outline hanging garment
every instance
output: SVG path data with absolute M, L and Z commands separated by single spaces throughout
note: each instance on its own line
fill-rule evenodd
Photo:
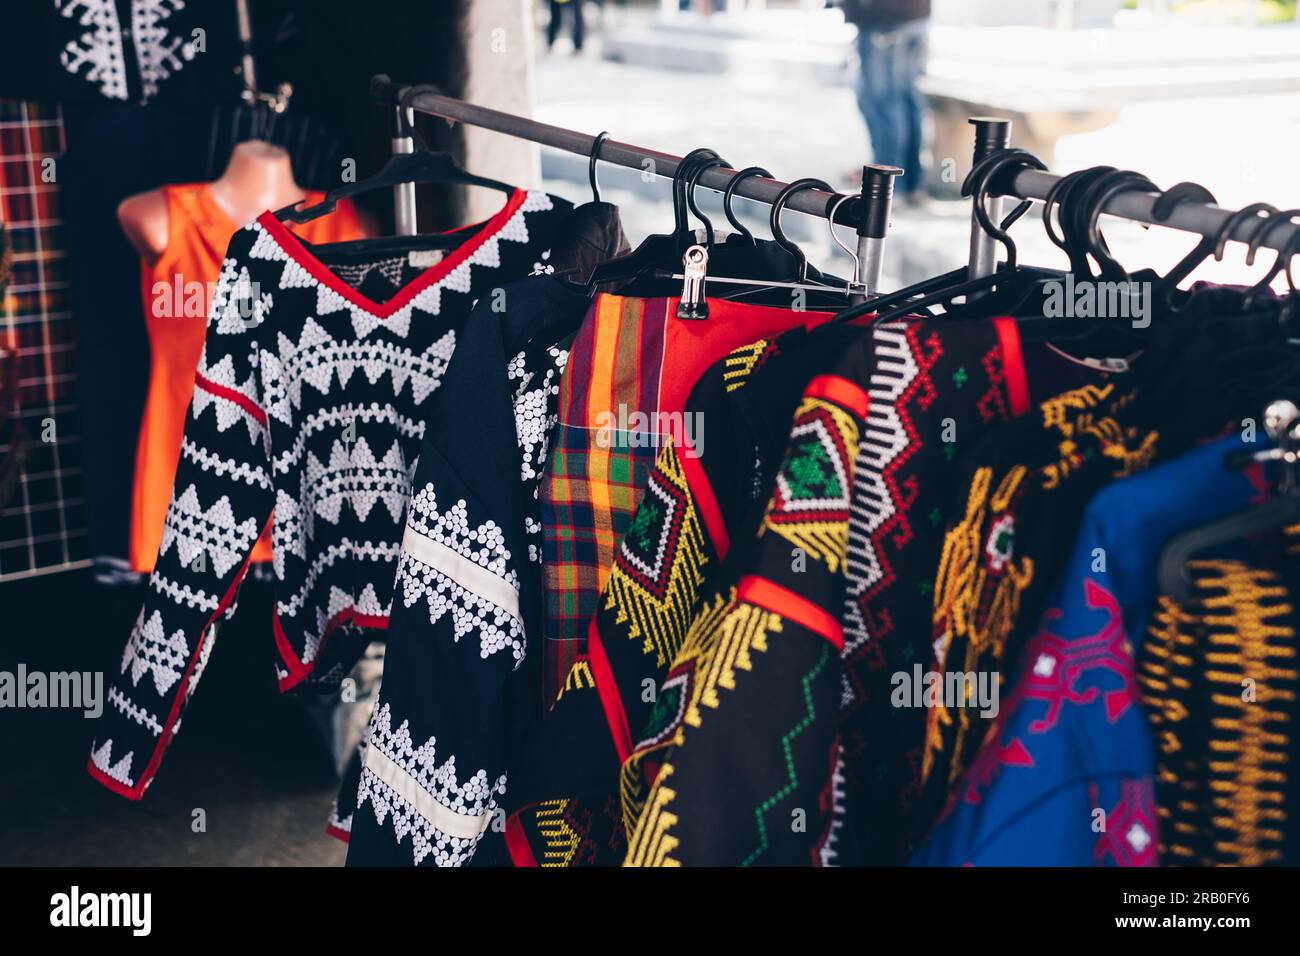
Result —
M 568 203 L 540 192 L 517 190 L 503 208 L 434 265 L 423 268 L 427 255 L 316 252 L 267 212 L 232 237 L 213 301 L 173 494 L 148 594 L 122 659 L 88 763 L 91 775 L 119 794 L 139 800 L 152 779 L 211 652 L 214 622 L 231 610 L 254 544 L 269 522 L 272 528 L 276 599 L 273 627 L 280 690 L 285 691 L 307 681 L 328 686 L 344 676 L 376 632 L 386 627 L 414 458 L 428 409 L 473 302 L 501 281 L 526 275 L 549 245 L 557 222 L 571 210 Z M 399 290 L 380 301 L 360 290 L 387 285 Z
M 610 570 L 612 559 L 638 505 L 658 449 L 656 439 L 683 408 L 691 388 L 709 366 L 738 347 L 796 326 L 810 326 L 827 321 L 831 315 L 711 299 L 707 321 L 678 320 L 676 298 L 643 299 L 603 294 L 598 296 L 574 343 L 568 372 L 561 385 L 558 428 L 552 460 L 542 485 L 543 561 L 546 601 L 543 699 L 553 701 L 585 644 L 586 630 Z
M 743 346 L 709 369 L 692 390 L 683 414 L 703 425 L 689 446 L 669 439 L 661 449 L 640 504 L 620 544 L 588 633 L 588 651 L 572 667 L 559 697 L 511 785 L 507 833 L 513 862 L 519 865 L 618 865 L 625 855 L 626 836 L 637 815 L 628 785 L 619 786 L 619 774 L 637 776 L 625 763 L 654 748 L 636 748 L 640 730 L 681 697 L 680 684 L 664 681 L 698 606 L 702 588 L 728 553 L 731 539 L 752 535 L 783 453 L 790 420 L 808 382 L 835 361 L 862 330 L 834 324 L 810 332 L 801 327 Z M 647 696 L 647 683 L 658 692 Z
M 811 864 L 829 821 L 829 793 L 823 789 L 834 750 L 841 686 L 838 662 L 843 649 L 842 602 L 853 466 L 868 416 L 869 392 L 859 383 L 871 380 L 871 344 L 864 336 L 830 370 L 810 381 L 792 421 L 786 453 L 756 535 L 737 545 L 749 553 L 736 564 L 754 571 L 716 583 L 691 625 L 661 691 L 663 696 L 621 778 L 631 830 L 626 865 L 635 866 Z
M 508 285 L 481 301 L 471 317 L 426 426 L 397 571 L 396 596 L 389 622 L 386 674 L 362 753 L 360 777 L 340 795 L 337 825 L 350 833 L 348 865 L 460 865 L 470 860 L 506 786 L 506 771 L 541 711 L 539 669 L 541 615 L 539 489 L 570 339 L 589 307 L 588 298 L 545 276 Z M 348 803 L 363 809 L 358 818 L 348 811 Z
M 132 571 L 151 573 L 156 559 L 180 453 L 186 415 L 194 387 L 194 375 L 202 348 L 211 292 L 221 271 L 222 256 L 238 227 L 214 200 L 207 183 L 162 186 L 168 217 L 168 243 L 157 262 L 142 267 L 142 295 L 151 356 L 149 386 L 137 445 L 131 521 L 130 562 Z M 352 202 L 343 200 L 334 214 L 290 229 L 314 245 L 362 238 L 364 229 Z M 253 550 L 252 562 L 270 561 L 270 535 L 264 533 Z M 315 204 L 323 199 L 323 193 L 309 192 L 304 202 Z
M 1086 501 L 1105 484 L 1146 469 L 1160 456 L 1176 455 L 1234 419 L 1237 370 L 1225 375 L 1257 328 L 1277 328 L 1274 320 L 1235 315 L 1223 329 L 1238 329 L 1234 346 L 1216 343 L 1211 335 L 1211 313 L 1202 312 L 1159 324 L 1137 371 L 1119 381 L 1073 390 L 1040 405 L 1037 414 L 988 437 L 968 460 L 939 564 L 935 587 L 932 671 L 999 675 L 1020 656 L 1066 557 L 1060 539 L 1073 540 Z M 915 826 L 926 829 L 972 761 L 983 734 L 971 709 L 944 704 L 924 710 L 928 722 L 920 767 L 924 796 Z M 1220 382 L 1221 391 L 1201 389 L 1192 384 L 1206 380 Z M 1244 372 L 1251 377 L 1261 370 L 1249 357 Z
M 915 865 L 1156 865 L 1156 825 L 1153 789 L 1154 756 L 1149 728 L 1140 708 L 1135 659 L 1154 599 L 1156 563 L 1167 540 L 1187 529 L 1246 507 L 1260 496 L 1265 483 L 1257 467 L 1244 472 L 1224 468 L 1224 455 L 1243 446 L 1235 436 L 1198 448 L 1142 474 L 1113 483 L 1095 495 L 1083 515 L 1078 536 L 1017 667 L 1008 664 L 993 713 L 979 713 L 990 701 L 971 701 L 969 722 L 980 746 L 929 837 L 911 861 Z
M 1295 865 L 1300 847 L 1294 823 L 1299 798 L 1294 772 L 1296 724 L 1300 714 L 1300 665 L 1294 557 L 1300 550 L 1292 543 L 1292 555 L 1271 566 L 1259 560 L 1200 560 L 1188 564 L 1195 599 L 1184 606 L 1162 595 L 1139 656 L 1139 682 L 1156 743 L 1156 802 L 1160 823 L 1159 859 L 1166 865 L 1213 866 Z M 1300 540 L 1300 526 L 1287 529 L 1292 541 Z
M 438 416 L 452 421 L 478 403 L 479 384 L 474 375 L 492 379 L 492 357 L 502 336 L 528 342 L 508 363 L 498 362 L 514 394 L 514 420 L 501 415 L 494 426 L 481 428 L 478 441 L 505 441 L 504 448 L 518 447 L 521 477 L 533 498 L 524 528 L 530 538 L 529 561 L 540 562 L 540 525 L 536 513 L 537 488 L 554 419 L 554 404 L 559 384 L 552 381 L 545 395 L 545 414 L 540 413 L 539 382 L 548 376 L 537 372 L 538 363 L 565 364 L 575 328 L 586 312 L 590 300 L 555 280 L 540 278 L 555 275 L 584 281 L 596 265 L 629 251 L 617 206 L 595 201 L 579 207 L 557 225 L 551 250 L 544 251 L 532 268 L 534 280 L 493 290 L 486 313 L 478 306 L 480 319 L 468 324 L 466 334 L 474 337 L 468 351 L 461 349 L 462 371 L 453 359 L 434 409 Z M 428 626 L 421 625 L 419 616 L 399 604 L 398 617 L 407 621 L 393 629 L 394 619 L 390 614 L 390 631 L 400 646 L 409 639 L 410 651 L 398 651 L 401 662 L 414 654 L 420 663 L 408 666 L 399 662 L 396 672 L 403 681 L 389 696 L 399 698 L 396 709 L 410 708 L 417 723 L 436 723 L 441 717 L 427 713 L 424 706 L 431 699 L 423 682 L 429 663 L 423 660 L 428 631 L 436 624 L 430 607 Z M 338 796 L 327 821 L 327 833 L 348 843 L 361 782 L 366 744 L 365 735 L 345 768 Z M 357 862 L 387 859 L 396 851 L 389 844 L 358 851 Z M 534 647 L 528 673 L 534 694 L 541 687 L 536 675 L 541 651 Z M 541 595 L 524 589 L 520 607 L 541 609 Z M 481 704 L 487 711 L 493 685 L 490 679 L 480 689 Z M 462 675 L 467 682 L 483 684 L 479 668 L 472 666 Z M 538 620 L 523 626 L 525 636 L 541 633 Z M 455 740 L 448 730 L 439 736 L 450 749 Z M 457 679 L 439 667 L 433 668 L 439 679 Z M 470 467 L 457 464 L 457 475 L 470 476 Z M 459 424 L 451 425 L 451 435 L 463 437 Z M 515 687 L 514 677 L 502 681 L 502 686 Z M 413 695 L 402 700 L 403 688 L 411 689 Z M 541 713 L 538 701 L 528 716 Z M 465 620 L 452 615 L 458 628 Z M 476 453 L 466 455 L 466 461 L 477 460 Z M 480 739 L 493 740 L 491 732 Z
M 981 323 L 908 322 L 879 326 L 843 356 L 836 373 L 867 391 L 870 397 L 852 466 L 843 472 L 851 504 L 816 515 L 817 497 L 802 513 L 796 496 L 780 487 L 768 506 L 768 516 L 797 544 L 782 551 L 777 537 L 733 549 L 725 580 L 732 589 L 716 597 L 717 616 L 694 621 L 681 658 L 688 669 L 707 674 L 731 668 L 724 650 L 736 646 L 732 632 L 762 606 L 742 593 L 745 580 L 786 581 L 803 602 L 789 613 L 793 621 L 835 621 L 846 643 L 825 667 L 756 666 L 727 684 L 730 693 L 714 695 L 692 725 L 674 728 L 666 760 L 675 768 L 670 782 L 652 770 L 644 775 L 653 786 L 627 862 L 651 866 L 672 860 L 719 865 L 820 865 L 861 861 L 852 851 L 857 834 L 845 828 L 846 792 L 851 773 L 861 779 L 860 746 L 851 750 L 853 725 L 840 723 L 841 713 L 852 716 L 864 693 L 852 672 L 841 668 L 856 603 L 844 593 L 853 580 L 845 571 L 855 552 L 854 525 L 891 506 L 891 493 L 919 514 L 945 503 L 947 486 L 942 478 L 956 452 L 945 445 L 971 441 L 983 430 L 1022 411 L 1031 390 L 1015 321 L 1007 319 Z M 935 539 L 938 531 L 893 522 L 880 553 Z M 800 426 L 790 438 L 793 490 L 799 475 L 817 475 L 806 456 L 816 453 Z M 882 623 L 928 594 L 923 576 L 916 590 L 897 591 L 877 612 Z M 1027 351 L 1035 370 L 1059 381 L 1072 373 L 1039 347 Z M 900 482 L 887 466 L 917 456 L 932 484 L 921 485 L 918 475 Z M 764 661 L 814 653 L 814 645 L 799 637 L 788 643 L 765 641 L 779 650 Z M 828 681 L 836 690 L 830 708 L 814 692 Z M 672 811 L 661 821 L 655 807 L 671 793 Z M 902 418 L 900 396 L 914 403 L 915 418 Z M 929 460 L 925 461 L 927 426 L 934 431 Z M 728 755 L 734 749 L 747 755 L 743 763 Z M 788 701 L 784 714 L 768 702 Z M 675 839 L 682 843 L 672 854 L 664 848 Z M 905 359 L 925 354 L 920 364 Z

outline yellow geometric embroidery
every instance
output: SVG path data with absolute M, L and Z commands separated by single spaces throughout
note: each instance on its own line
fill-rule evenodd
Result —
M 777 491 L 769 501 L 759 535 L 771 532 L 789 541 L 793 548 L 825 564 L 832 573 L 838 573 L 846 561 L 848 530 L 848 503 L 853 481 L 853 463 L 859 444 L 858 419 L 837 404 L 817 398 L 804 398 L 796 413 L 794 435 L 824 428 L 824 415 L 829 417 L 837 433 L 838 447 L 847 450 L 846 457 L 828 449 L 823 441 L 815 440 L 792 446 L 788 452 L 777 480 Z
M 655 726 L 654 716 L 645 732 L 645 739 L 637 743 L 637 748 L 624 762 L 620 770 L 620 796 L 625 832 L 631 832 L 644 810 L 648 791 L 643 765 L 647 759 L 652 759 L 666 750 L 681 744 L 683 740 L 683 729 L 676 716 L 686 705 L 686 701 L 679 701 L 676 707 L 664 712 L 662 726 Z M 698 674 L 702 662 L 709 652 L 734 599 L 735 591 L 733 587 L 728 593 L 715 595 L 701 606 L 669 673 L 691 676 Z M 662 688 L 660 704 L 667 704 L 667 688 Z M 675 693 L 683 693 L 679 687 Z
M 724 363 L 723 380 L 726 391 L 731 392 L 743 386 L 752 372 L 758 361 L 770 344 L 769 340 L 759 340 L 736 349 L 725 358 Z
M 665 543 L 667 553 L 657 555 L 665 564 L 656 573 L 668 576 L 662 599 L 648 590 L 621 566 L 620 560 L 631 560 L 624 554 L 614 562 L 604 593 L 604 610 L 615 612 L 615 623 L 626 626 L 629 640 L 641 640 L 643 653 L 655 655 L 656 666 L 663 668 L 673 659 L 690 624 L 692 613 L 708 560 L 702 523 L 692 501 L 676 449 L 670 440 L 659 454 L 653 480 L 680 492 L 677 506 L 683 508 L 677 540 Z M 640 508 L 667 507 L 649 491 Z
M 667 809 L 676 796 L 676 792 L 666 784 L 674 772 L 672 765 L 665 764 L 661 769 L 648 807 L 636 827 L 629 842 L 628 854 L 623 865 L 629 867 L 680 867 L 681 863 L 670 856 L 680 844 L 680 840 L 669 833 L 678 821 L 678 817 Z
M 556 697 L 557 701 L 563 698 L 566 692 L 581 690 L 590 690 L 595 688 L 594 678 L 591 672 L 589 662 L 585 660 L 580 660 L 574 663 L 567 675 L 564 683 Z
M 543 857 L 538 863 L 545 867 L 569 867 L 582 840 L 563 818 L 564 813 L 569 801 L 564 799 L 542 801 L 535 813 L 537 829 L 544 841 Z

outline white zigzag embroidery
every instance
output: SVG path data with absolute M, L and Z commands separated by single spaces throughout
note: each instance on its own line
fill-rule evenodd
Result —
M 438 804 L 457 815 L 480 818 L 491 814 L 496 805 L 496 797 L 505 793 L 506 777 L 504 773 L 490 784 L 486 770 L 480 769 L 462 784 L 457 781 L 454 754 L 439 766 L 436 756 L 436 738 L 431 737 L 417 749 L 413 746 L 407 721 L 403 721 L 396 731 L 392 731 L 390 705 L 381 702 L 372 715 L 368 746 L 379 751 L 402 771 Z M 459 866 L 469 860 L 481 837 L 464 838 L 445 833 L 419 811 L 416 806 L 383 782 L 367 766 L 362 772 L 357 804 L 359 808 L 370 802 L 377 822 L 382 826 L 391 814 L 394 835 L 399 844 L 410 834 L 414 861 L 417 866 L 431 854 L 438 866 Z
M 224 432 L 240 421 L 246 426 L 252 444 L 265 444 L 266 438 L 263 424 L 245 404 L 208 390 L 202 382 L 196 381 L 192 397 L 192 413 L 196 418 L 211 406 L 216 416 L 218 432 Z M 216 365 L 208 367 L 204 361 L 200 362 L 198 375 L 220 386 L 240 394 L 255 408 L 261 408 L 257 398 L 256 380 L 251 372 L 243 383 L 237 382 L 233 357 L 228 354 L 220 359 Z
M 165 696 L 172 686 L 180 679 L 189 659 L 189 649 L 183 629 L 178 629 L 169 636 L 165 633 L 161 612 L 156 610 L 146 622 L 142 607 L 125 648 L 120 669 L 125 674 L 129 667 L 132 684 L 136 686 L 146 673 L 152 672 L 153 682 L 159 696 Z
M 228 497 L 224 495 L 206 511 L 199 502 L 197 488 L 191 483 L 178 498 L 174 496 L 166 516 L 159 554 L 164 555 L 175 545 L 179 561 L 187 567 L 193 567 L 200 554 L 211 560 L 215 573 L 221 578 L 242 561 L 254 544 L 260 531 L 257 521 L 251 518 L 236 520 Z
M 335 380 L 344 388 L 359 368 L 373 386 L 386 374 L 390 375 L 394 394 L 398 397 L 409 381 L 412 396 L 417 403 L 423 403 L 440 384 L 456 345 L 456 333 L 450 329 L 418 355 L 402 345 L 388 341 L 337 341 L 309 317 L 304 324 L 298 343 L 294 344 L 283 332 L 278 333 L 276 354 L 268 348 L 260 352 L 259 361 L 267 414 L 289 425 L 293 420 L 293 411 L 302 407 L 303 384 L 309 384 L 323 395 L 328 394 Z
M 515 612 L 501 607 L 488 596 L 468 589 L 452 573 L 418 559 L 404 549 L 398 563 L 398 583 L 405 606 L 410 607 L 423 597 L 427 600 L 431 624 L 450 613 L 455 641 L 477 631 L 481 657 L 486 658 L 509 647 L 517 667 L 523 662 L 525 646 L 522 624 Z M 412 499 L 408 526 L 492 574 L 517 595 L 519 586 L 517 575 L 509 563 L 511 558 L 502 529 L 491 519 L 471 529 L 465 501 L 460 499 L 445 513 L 439 511 L 434 486 L 427 485 Z
M 111 764 L 111 754 L 113 742 L 111 738 L 97 747 L 92 747 L 91 759 L 93 764 L 106 775 L 129 787 L 134 787 L 134 779 L 130 776 L 130 772 L 133 759 L 133 752 L 129 752 L 114 765 Z

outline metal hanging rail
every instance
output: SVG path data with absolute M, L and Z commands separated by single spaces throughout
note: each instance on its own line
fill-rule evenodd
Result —
M 428 92 L 414 95 L 408 104 L 416 111 L 498 132 L 588 158 L 597 144 L 594 136 L 469 103 L 449 96 Z M 681 157 L 606 138 L 599 146 L 598 158 L 603 162 L 670 178 L 676 173 Z M 786 204 L 786 208 L 827 220 L 844 194 L 808 189 L 793 194 Z M 755 176 L 744 179 L 735 191 L 736 195 L 771 205 L 788 183 Z M 371 80 L 371 94 L 381 102 L 394 105 L 400 102 L 408 87 L 382 77 Z M 698 185 L 718 191 L 724 191 L 737 170 L 721 166 L 707 169 L 697 178 Z M 851 201 L 843 203 L 836 215 L 836 223 L 858 227 L 860 200 L 856 197 Z
M 600 161 L 671 178 L 676 173 L 682 157 L 610 139 L 597 140 L 594 136 L 481 106 L 434 92 L 419 92 L 407 104 L 416 111 L 494 131 L 589 158 L 595 149 Z M 1165 221 L 1157 219 L 1154 209 L 1159 193 L 1125 192 L 1108 199 L 1101 211 L 1108 215 L 1205 236 L 1218 236 L 1232 218 L 1237 217 L 1227 237 L 1243 243 L 1254 241 L 1261 247 L 1287 253 L 1300 242 L 1300 224 L 1266 221 L 1211 204 L 1192 202 L 1179 203 Z M 869 195 L 869 183 L 864 183 L 863 194 L 844 202 L 845 195 L 816 189 L 800 190 L 789 197 L 786 206 L 796 211 L 859 229 L 859 259 L 869 260 L 878 272 L 880 255 L 879 237 L 862 235 L 865 221 L 881 219 L 881 208 L 870 205 L 878 196 Z M 1008 190 L 989 194 L 1043 202 L 1061 176 L 1026 168 L 1013 175 Z M 994 118 L 972 119 L 976 134 L 975 161 L 990 151 L 1009 145 L 1010 122 Z M 781 181 L 755 176 L 744 179 L 734 193 L 771 206 L 788 184 Z M 975 276 L 993 271 L 993 248 L 976 223 L 972 236 L 970 265 Z M 371 80 L 371 94 L 379 101 L 396 106 L 409 88 L 379 75 Z M 704 169 L 696 183 L 719 192 L 725 190 L 737 170 L 721 166 Z M 885 206 L 883 220 L 888 223 L 889 208 Z
M 1255 242 L 1258 246 L 1284 253 L 1300 254 L 1300 224 L 1248 215 L 1207 203 L 1187 202 L 1178 204 L 1164 221 L 1156 217 L 1154 207 L 1161 194 L 1152 192 L 1128 191 L 1114 196 L 1102 206 L 1104 214 L 1145 224 L 1161 226 L 1204 236 L 1220 236 L 1231 219 L 1236 219 L 1226 237 L 1244 243 Z M 1022 169 L 1012 178 L 1008 189 L 990 191 L 990 195 L 1043 202 L 1061 176 L 1032 169 Z M 974 161 L 978 162 L 990 152 L 1010 145 L 1010 121 L 998 118 L 971 118 L 976 138 Z M 972 278 L 991 274 L 994 268 L 995 243 L 975 221 L 972 226 L 971 250 L 969 269 Z M 996 208 L 991 208 L 991 217 L 997 221 Z M 998 200 L 992 199 L 989 206 L 994 207 Z

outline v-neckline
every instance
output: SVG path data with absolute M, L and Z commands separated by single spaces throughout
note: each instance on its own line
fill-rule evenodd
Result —
M 516 188 L 507 202 L 494 216 L 478 225 L 477 230 L 463 243 L 452 250 L 441 260 L 423 271 L 384 302 L 376 302 L 348 283 L 326 265 L 269 210 L 260 215 L 256 221 L 272 236 L 282 250 L 317 281 L 359 308 L 380 319 L 388 318 L 399 311 L 421 293 L 442 280 L 498 234 L 522 206 L 528 194 L 528 190 Z M 476 228 L 471 224 L 438 235 L 446 236 Z

